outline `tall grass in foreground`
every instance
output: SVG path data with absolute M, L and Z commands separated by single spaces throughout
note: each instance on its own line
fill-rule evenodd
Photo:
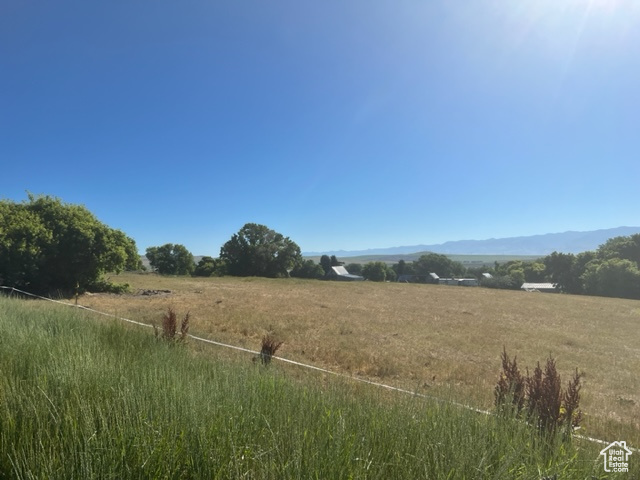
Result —
M 63 310 L 58 306 L 0 298 L 0 478 L 80 479 L 169 478 L 345 479 L 350 478 L 507 479 L 576 478 L 629 478 L 628 474 L 605 476 L 598 455 L 599 447 L 588 444 L 544 444 L 530 428 L 519 422 L 479 415 L 456 407 L 401 395 L 392 398 L 372 387 L 309 375 L 309 381 L 289 380 L 284 366 L 266 369 L 242 356 L 237 363 L 214 361 L 215 349 L 204 355 L 156 341 L 152 331 L 129 329 L 115 322 L 97 321 L 86 312 Z

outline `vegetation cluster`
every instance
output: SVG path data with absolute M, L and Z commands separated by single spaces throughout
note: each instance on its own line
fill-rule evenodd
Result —
M 441 254 L 428 253 L 411 262 L 401 260 L 394 264 L 378 261 L 345 264 L 333 256 L 323 255 L 318 264 L 310 259 L 303 259 L 299 248 L 294 242 L 263 225 L 247 224 L 222 247 L 219 259 L 204 256 L 195 267 L 194 276 L 215 276 L 232 275 L 237 276 L 292 277 L 312 279 L 329 279 L 332 266 L 344 266 L 349 273 L 362 276 L 369 281 L 386 282 L 402 279 L 407 282 L 428 283 L 432 281 L 429 275 L 433 273 L 442 278 L 477 278 L 482 286 L 489 288 L 520 289 L 523 283 L 554 283 L 560 292 L 636 299 L 640 299 L 640 234 L 610 239 L 595 251 L 588 251 L 576 255 L 556 252 L 534 261 L 514 260 L 489 266 L 467 268 L 461 263 Z M 160 273 L 156 261 L 151 264 Z
M 557 285 L 559 290 L 566 293 L 640 299 L 640 233 L 629 236 L 615 237 L 608 240 L 595 251 L 587 251 L 576 255 L 555 252 L 534 262 L 514 261 L 498 265 L 488 271 L 494 274 L 494 278 L 482 281 L 484 286 L 498 288 L 519 288 L 523 282 L 551 282 Z
M 582 419 L 582 413 L 579 407 L 582 375 L 576 370 L 566 389 L 562 392 L 561 385 L 561 379 L 556 367 L 555 360 L 550 356 L 547 360 L 543 370 L 538 362 L 532 374 L 523 375 L 518 367 L 516 358 L 510 359 L 505 348 L 501 356 L 502 364 L 502 371 L 497 385 L 494 390 L 495 404 L 500 414 L 522 418 L 535 425 L 541 434 L 547 436 L 552 436 L 559 431 L 567 438 L 571 437 L 574 430 L 578 428 Z
M 128 287 L 110 284 L 104 277 L 105 273 L 143 269 L 135 242 L 124 234 L 103 224 L 83 206 L 67 204 L 53 197 L 29 195 L 28 201 L 17 203 L 5 200 L 0 201 L 0 278 L 4 284 L 40 293 L 80 293 L 88 290 L 121 292 Z M 393 265 L 380 261 L 346 264 L 347 271 L 371 281 L 402 281 L 427 282 L 431 273 L 444 277 L 476 277 L 484 287 L 518 289 L 525 282 L 552 282 L 561 292 L 639 299 L 640 295 L 640 234 L 612 238 L 597 249 L 575 255 L 556 252 L 535 261 L 514 260 L 490 267 L 468 268 L 444 255 L 429 253 L 410 263 L 401 260 Z M 146 255 L 154 272 L 167 275 L 222 276 L 257 276 L 273 278 L 292 277 L 316 279 L 328 278 L 332 266 L 344 265 L 334 256 L 322 255 L 319 264 L 302 257 L 300 248 L 293 240 L 263 225 L 248 222 L 221 247 L 218 259 L 206 255 L 195 265 L 192 253 L 183 245 L 170 243 L 147 248 Z
M 50 196 L 36 196 L 29 194 L 27 201 L 18 203 L 0 199 L 0 283 L 38 293 L 61 292 L 65 294 L 89 290 L 100 291 L 122 291 L 122 286 L 113 285 L 103 279 L 104 273 L 141 269 L 141 263 L 134 240 L 126 236 L 122 231 L 111 228 L 102 223 L 83 206 L 68 204 Z

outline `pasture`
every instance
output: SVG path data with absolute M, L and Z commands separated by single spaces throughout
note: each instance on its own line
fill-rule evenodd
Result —
M 234 478 L 261 479 L 342 478 L 363 479 L 414 478 L 442 479 L 463 478 L 539 480 L 543 478 L 582 479 L 637 478 L 640 465 L 631 463 L 628 473 L 605 474 L 598 453 L 602 446 L 584 441 L 562 442 L 561 437 L 543 438 L 522 422 L 506 417 L 481 415 L 451 404 L 408 395 L 399 395 L 371 386 L 328 375 L 319 381 L 318 372 L 275 365 L 267 368 L 239 356 L 225 359 L 222 351 L 195 341 L 179 345 L 155 339 L 150 329 L 130 326 L 115 319 L 44 302 L 0 298 L 0 474 L 0 478 L 94 479 L 117 478 L 223 479 Z
M 124 274 L 110 277 L 112 281 L 130 283 L 133 293 L 122 295 L 98 294 L 81 296 L 78 303 L 102 311 L 148 323 L 158 323 L 169 306 L 181 316 L 190 311 L 192 334 L 259 351 L 261 338 L 268 332 L 284 342 L 279 356 L 429 395 L 450 398 L 479 408 L 492 409 L 493 392 L 500 370 L 500 355 L 504 346 L 511 357 L 516 355 L 521 370 L 532 369 L 538 361 L 543 364 L 549 355 L 555 357 L 564 386 L 576 368 L 584 372 L 581 407 L 585 415 L 581 433 L 609 441 L 624 440 L 636 447 L 640 445 L 640 311 L 640 301 L 583 296 L 560 295 L 446 286 L 364 282 L 348 283 L 290 279 L 165 277 L 149 274 Z M 139 295 L 140 290 L 171 290 L 169 294 Z M 215 353 L 235 357 L 246 354 L 226 351 Z

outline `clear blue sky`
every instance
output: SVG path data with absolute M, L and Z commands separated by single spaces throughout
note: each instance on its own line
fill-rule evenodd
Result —
M 104 222 L 133 236 L 140 250 L 170 242 L 183 244 L 195 254 L 218 255 L 220 246 L 246 222 L 262 223 L 294 239 L 304 251 L 347 250 L 640 225 L 640 2 L 636 0 L 477 0 L 169 1 L 3 0 L 0 4 L 0 198 L 26 200 L 26 191 L 57 196 L 66 202 L 84 204 Z

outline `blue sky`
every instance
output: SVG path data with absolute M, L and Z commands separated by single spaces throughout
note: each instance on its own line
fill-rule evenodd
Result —
M 182 243 L 195 254 L 217 255 L 221 245 L 246 222 L 262 223 L 294 239 L 304 251 L 348 250 L 640 225 L 640 3 L 635 0 L 573 0 L 271 1 L 56 1 L 4 0 L 0 5 L 0 198 L 23 201 L 27 192 L 55 195 L 66 202 L 83 204 L 105 223 L 134 237 L 140 250 L 166 243 Z

